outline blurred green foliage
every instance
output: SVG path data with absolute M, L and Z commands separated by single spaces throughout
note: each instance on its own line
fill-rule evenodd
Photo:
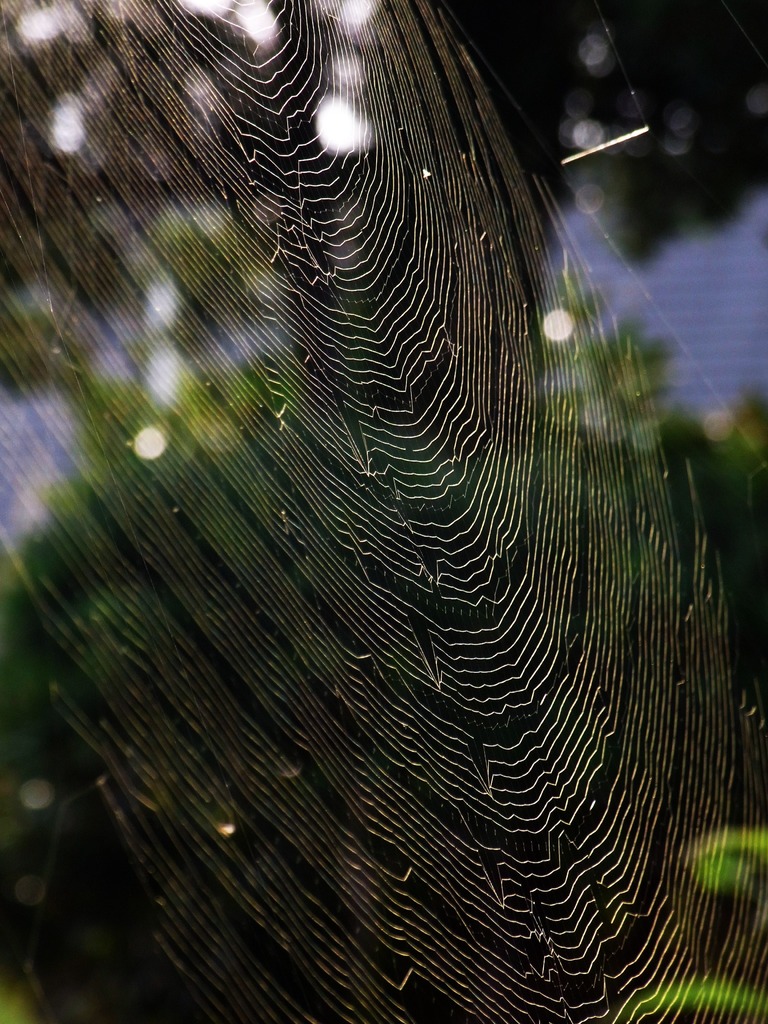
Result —
M 748 959 L 749 950 L 765 946 L 768 923 L 768 829 L 757 828 L 730 828 L 703 837 L 689 853 L 689 867 L 693 881 L 699 888 L 725 900 L 744 895 L 753 903 L 755 910 L 753 927 L 739 949 L 738 943 L 732 947 L 732 954 L 742 966 Z M 721 1019 L 748 1019 L 752 1021 L 768 1020 L 768 991 L 728 979 L 694 974 L 673 983 L 636 994 L 617 1013 L 613 1019 L 617 1023 L 633 1020 L 641 1013 L 650 1015 L 651 1019 L 666 1020 L 670 1014 L 687 1016 L 707 1011 L 721 1015 Z
M 668 480 L 677 521 L 684 522 L 692 500 L 699 511 L 708 537 L 709 551 L 721 574 L 732 617 L 735 697 L 756 692 L 765 710 L 768 699 L 768 652 L 765 641 L 768 618 L 768 406 L 763 400 L 746 397 L 733 411 L 717 410 L 700 421 L 675 411 L 662 417 L 659 425 L 669 473 Z M 679 540 L 682 557 L 692 563 L 694 540 L 691 530 L 681 532 Z
M 56 694 L 60 688 L 86 714 L 99 715 L 97 696 L 79 667 L 63 654 L 57 639 L 48 632 L 24 582 L 31 575 L 79 614 L 88 616 L 99 595 L 78 589 L 63 554 L 73 531 L 88 529 L 82 506 L 88 486 L 76 480 L 53 501 L 70 510 L 55 527 L 29 539 L 23 546 L 23 573 L 6 563 L 0 617 L 2 636 L 0 710 L 0 916 L 8 941 L 0 944 L 0 970 L 21 980 L 28 964 L 42 992 L 39 1020 L 52 1013 L 58 1022 L 168 1022 L 188 1020 L 189 1002 L 174 973 L 153 948 L 151 909 L 125 853 L 96 783 L 104 767 L 91 746 L 76 732 Z
M 720 1019 L 730 1019 L 760 1021 L 768 1019 L 768 993 L 721 979 L 694 977 L 635 997 L 613 1018 L 616 1023 L 637 1020 L 640 1013 L 649 1015 L 649 1019 L 660 1021 L 670 1019 L 670 1015 L 690 1014 L 708 1011 L 723 1015 Z
M 690 864 L 694 879 L 700 888 L 723 896 L 732 896 L 738 893 L 745 893 L 757 906 L 764 924 L 768 926 L 768 918 L 765 913 L 768 909 L 768 829 L 762 828 L 747 829 L 729 829 L 704 837 L 690 853 Z
M 218 390 L 215 376 L 202 380 L 188 371 L 173 408 L 159 411 L 139 384 L 94 376 L 82 382 L 89 390 L 87 408 L 100 426 L 90 449 L 87 429 L 80 433 L 90 468 L 51 494 L 52 525 L 27 538 L 16 555 L 7 560 L 0 610 L 2 625 L 0 715 L 2 761 L 0 765 L 0 879 L 3 919 L 18 945 L 0 960 L 0 969 L 16 977 L 28 957 L 59 1022 L 188 1021 L 191 1009 L 170 966 L 151 950 L 151 911 L 141 894 L 95 785 L 102 768 L 98 757 L 75 730 L 55 695 L 60 690 L 76 703 L 83 718 L 99 719 L 99 697 L 83 671 L 89 663 L 109 667 L 111 622 L 125 619 L 138 596 L 131 591 L 122 601 L 115 551 L 120 551 L 121 522 L 109 516 L 109 503 L 139 501 L 154 472 L 152 462 L 137 458 L 129 441 L 143 424 L 153 421 L 172 437 L 179 456 L 162 478 L 169 503 L 175 488 L 188 491 L 194 476 L 228 487 L 227 434 L 245 427 L 255 446 L 263 429 L 279 429 L 255 362 L 242 366 L 238 401 L 230 402 Z M 671 496 L 681 523 L 688 522 L 692 494 L 721 558 L 719 563 L 738 626 L 736 688 L 754 691 L 756 676 L 765 679 L 764 624 L 768 616 L 765 580 L 768 573 L 768 410 L 753 400 L 708 425 L 673 411 L 656 418 L 654 402 L 664 384 L 663 358 L 657 345 L 633 347 L 624 330 L 616 341 L 585 344 L 581 357 L 582 375 L 573 382 L 573 400 L 586 412 L 585 429 L 602 429 L 628 450 L 658 426 L 663 442 Z M 754 885 L 759 900 L 762 890 L 744 868 L 745 853 L 766 855 L 765 834 L 743 832 L 705 838 L 691 857 L 690 870 L 698 884 L 726 898 L 744 885 Z M 694 978 L 648 996 L 659 1007 L 684 1011 L 707 1004 L 727 1012 L 738 1005 L 763 1013 L 764 997 L 745 988 Z M 26 583 L 33 577 L 73 621 L 88 624 L 92 641 L 76 658 L 63 655 L 57 638 L 46 629 Z M 590 380 L 595 373 L 613 381 L 614 393 L 638 412 L 636 423 L 605 421 L 591 406 Z M 21 795 L 25 784 L 35 780 L 47 780 L 56 796 L 48 807 L 24 807 Z M 173 601 L 156 578 L 146 577 L 147 597 L 175 614 Z M 92 562 L 74 577 L 67 552 L 89 549 Z M 693 556 L 693 535 L 682 531 L 679 538 L 683 559 Z M 108 594 L 98 580 L 113 579 Z M 574 316 L 590 317 L 589 305 Z
M 4 980 L 0 979 L 0 1024 L 37 1024 L 38 1018 L 27 996 L 18 990 L 18 983 L 9 983 Z

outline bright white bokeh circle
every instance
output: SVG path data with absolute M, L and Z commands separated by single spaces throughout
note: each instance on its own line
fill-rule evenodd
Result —
M 133 447 L 137 456 L 145 460 L 153 460 L 158 458 L 165 452 L 167 445 L 167 440 L 165 434 L 157 427 L 151 426 L 142 429 L 135 437 L 133 441 Z
M 561 342 L 568 340 L 573 332 L 575 325 L 571 314 L 561 308 L 556 308 L 549 312 L 545 317 L 543 323 L 543 331 L 547 338 L 552 341 Z
M 350 153 L 367 147 L 370 141 L 370 127 L 367 121 L 359 116 L 352 106 L 342 98 L 337 96 L 328 98 L 321 103 L 316 115 L 316 126 L 321 143 L 328 149 L 336 153 Z

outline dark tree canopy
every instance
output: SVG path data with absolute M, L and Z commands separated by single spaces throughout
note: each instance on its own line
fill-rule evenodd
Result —
M 599 0 L 554 0 L 550 3 L 499 6 L 456 0 L 452 5 L 473 47 L 496 76 L 497 98 L 526 166 L 537 169 L 564 199 L 575 184 L 594 183 L 605 191 L 605 210 L 621 243 L 633 254 L 646 254 L 662 239 L 698 224 L 718 223 L 731 214 L 748 191 L 766 184 L 768 161 L 768 10 L 762 0 L 663 0 Z M 650 134 L 613 153 L 610 160 L 583 165 L 565 179 L 557 171 L 558 160 L 576 151 L 648 124 Z

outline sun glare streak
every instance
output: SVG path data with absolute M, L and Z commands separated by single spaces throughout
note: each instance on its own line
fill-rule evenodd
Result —
M 626 142 L 649 133 L 650 129 L 648 125 L 638 129 L 566 157 L 560 161 L 561 165 L 565 165 L 594 154 L 619 145 Z

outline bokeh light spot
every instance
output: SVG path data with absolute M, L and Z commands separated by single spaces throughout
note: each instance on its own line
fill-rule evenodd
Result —
M 544 319 L 543 324 L 543 331 L 547 338 L 552 341 L 561 342 L 568 340 L 573 332 L 575 324 L 571 315 L 565 310 L 561 308 L 556 308 L 548 313 Z
M 370 140 L 370 127 L 367 121 L 359 116 L 349 103 L 339 97 L 332 97 L 322 102 L 315 117 L 320 140 L 325 147 L 336 153 L 350 153 L 367 147 Z
M 25 11 L 19 18 L 17 25 L 18 34 L 25 43 L 29 45 L 50 41 L 60 34 L 65 26 L 65 20 L 61 6 L 52 6 L 45 8 Z
M 58 100 L 53 109 L 51 121 L 50 134 L 52 145 L 62 153 L 75 153 L 81 149 L 86 140 L 86 134 L 81 101 L 75 96 L 71 94 L 66 94 Z
M 159 280 L 152 283 L 147 290 L 146 303 L 145 307 L 148 326 L 153 329 L 160 329 L 168 327 L 173 323 L 177 316 L 179 303 L 178 292 L 172 280 Z
M 53 785 L 47 780 L 39 778 L 32 778 L 22 784 L 19 790 L 19 798 L 23 806 L 29 810 L 42 810 L 50 806 L 54 799 L 55 793 Z
M 134 439 L 133 444 L 134 450 L 137 456 L 145 460 L 153 460 L 158 458 L 165 452 L 167 445 L 167 441 L 164 433 L 158 427 L 146 427 L 139 432 Z
M 172 348 L 164 347 L 152 353 L 148 361 L 146 373 L 146 379 L 147 387 L 152 397 L 157 404 L 164 407 L 171 405 L 175 402 L 178 396 L 182 370 L 180 358 Z
M 354 30 L 362 28 L 365 23 L 369 20 L 375 9 L 375 3 L 371 0 L 346 0 L 342 7 L 341 18 L 344 25 L 347 30 Z
M 263 45 L 269 45 L 276 39 L 279 29 L 277 18 L 267 3 L 262 0 L 249 0 L 235 7 L 235 15 L 239 23 L 246 33 L 256 42 Z
M 602 208 L 605 198 L 603 189 L 599 186 L 593 183 L 585 183 L 576 190 L 575 197 L 576 206 L 583 214 L 592 215 L 596 213 Z
M 180 0 L 181 6 L 191 13 L 212 16 L 220 16 L 226 14 L 231 6 L 231 0 Z
M 761 117 L 768 115 L 768 82 L 760 82 L 751 88 L 747 93 L 745 100 L 746 106 L 750 114 L 754 116 Z
M 604 30 L 598 27 L 589 31 L 579 44 L 578 55 L 588 72 L 595 77 L 604 77 L 612 71 L 615 65 L 615 58 Z
M 19 878 L 14 887 L 14 894 L 17 901 L 26 906 L 37 906 L 42 902 L 45 896 L 45 883 L 41 877 L 34 875 L 26 875 Z
M 579 149 L 587 149 L 600 145 L 605 141 L 606 135 L 603 125 L 599 122 L 590 118 L 584 118 L 575 123 L 572 130 L 572 144 Z
M 714 410 L 706 415 L 703 420 L 702 425 L 704 432 L 708 439 L 717 442 L 725 440 L 731 433 L 734 428 L 734 420 L 732 414 L 725 410 Z

